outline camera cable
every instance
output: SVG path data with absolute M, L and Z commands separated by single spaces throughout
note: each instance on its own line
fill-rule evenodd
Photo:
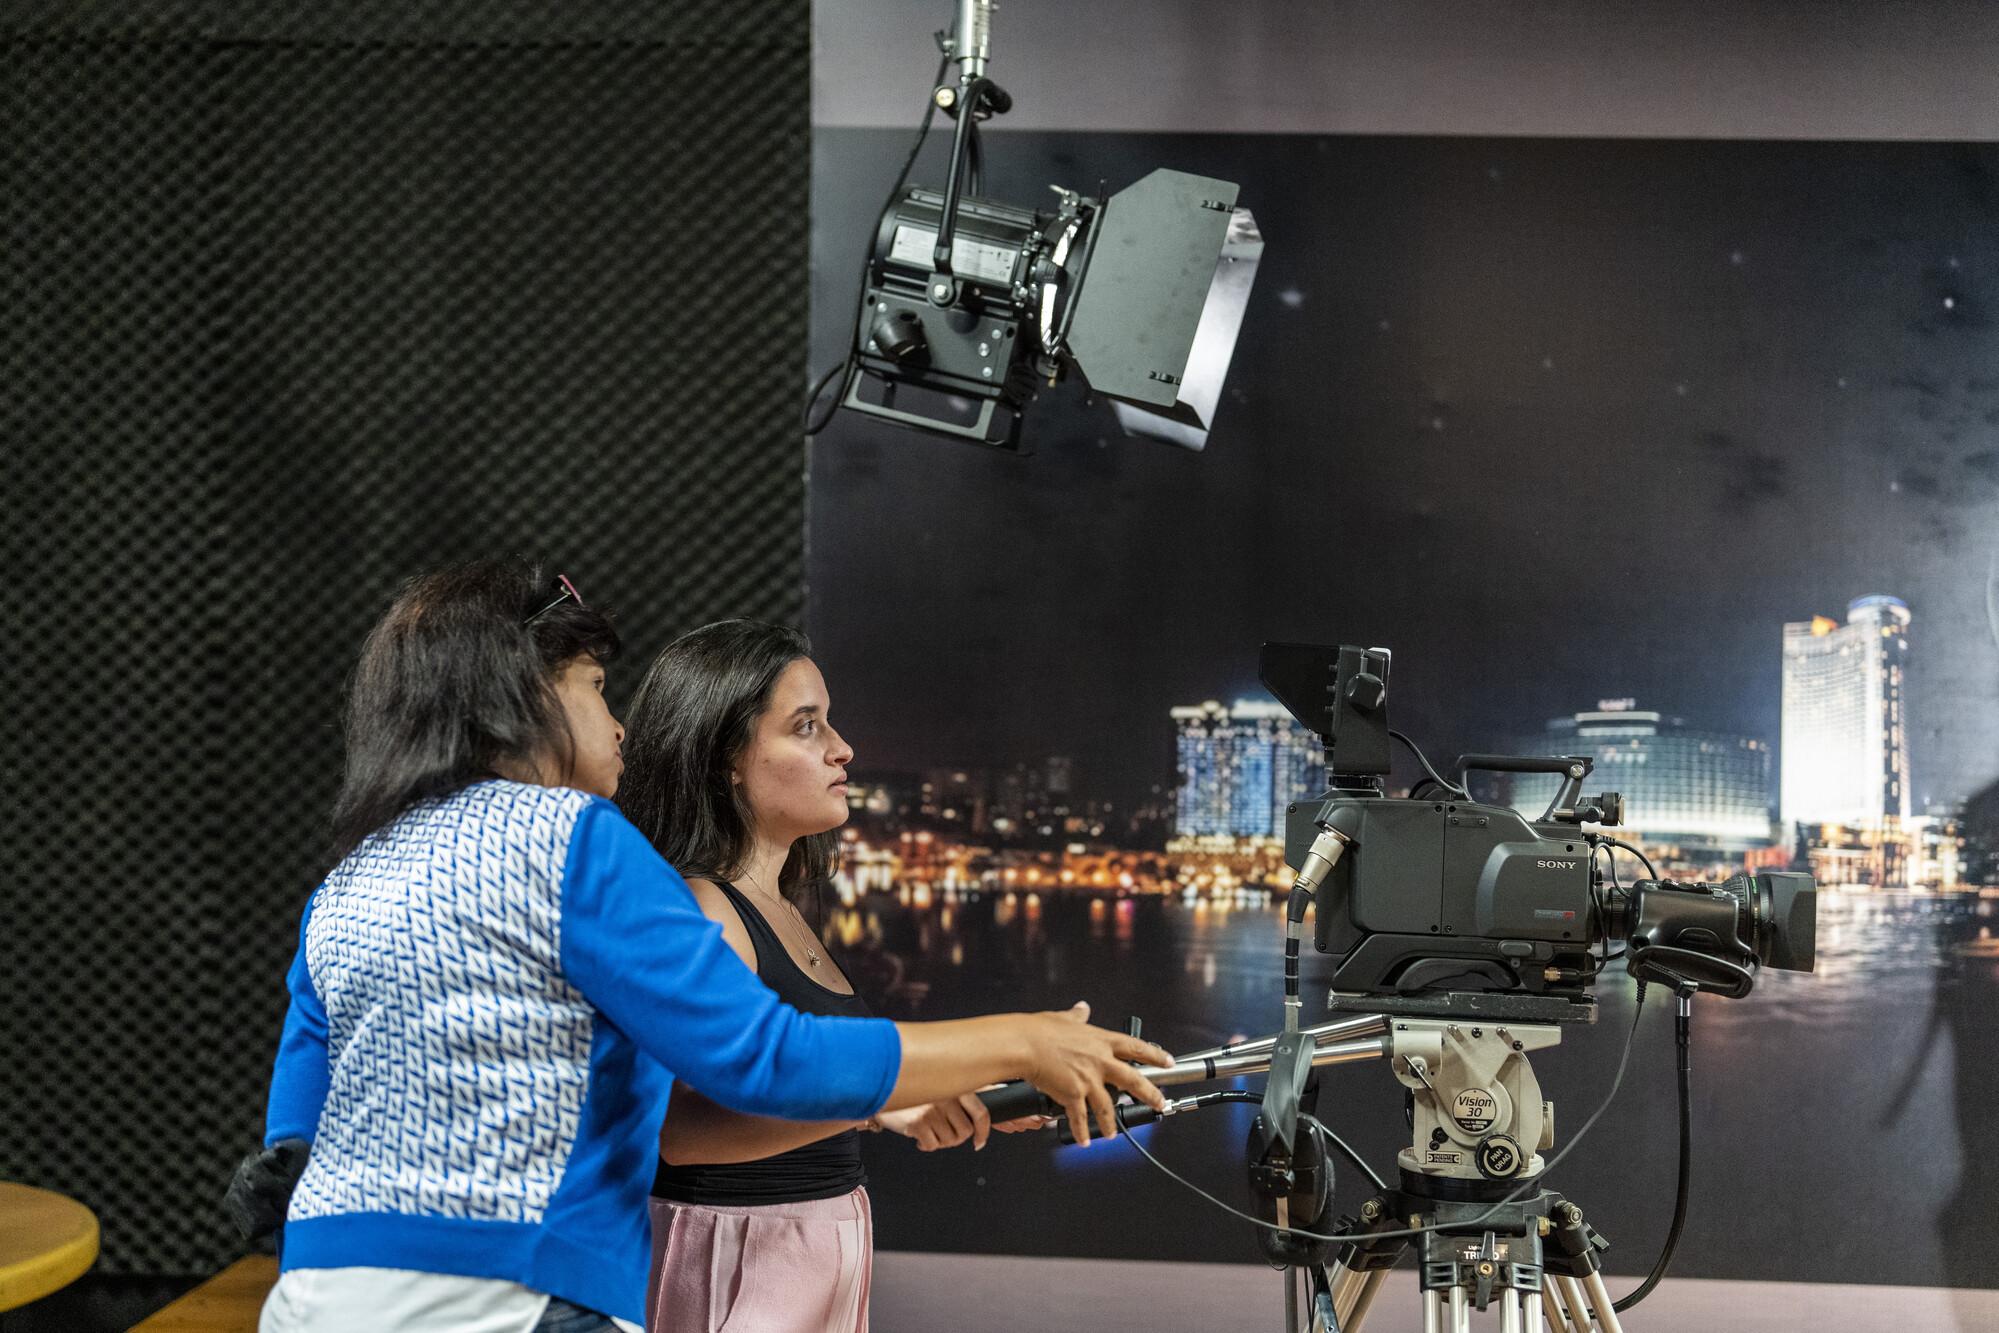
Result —
M 1174 1101 L 1166 1116 L 1223 1103 L 1261 1104 L 1261 1094 L 1241 1089 L 1229 1089 L 1206 1093 Z M 1386 1190 L 1386 1182 L 1355 1149 L 1311 1114 L 1303 1113 L 1299 1119 L 1315 1126 L 1335 1147 L 1359 1173 L 1365 1176 L 1377 1190 Z M 1130 1104 L 1117 1107 L 1120 1128 L 1131 1129 L 1163 1119 L 1162 1114 L 1143 1104 Z M 1065 1145 L 1075 1142 L 1064 1122 L 1058 1126 L 1058 1138 Z
M 1422 767 L 1430 782 L 1459 799 L 1470 801 L 1468 790 L 1464 786 L 1449 781 L 1440 776 L 1420 748 L 1411 738 L 1399 731 L 1390 728 L 1389 735 L 1409 749 Z
M 1305 1114 L 1301 1118 L 1318 1129 L 1348 1160 L 1355 1168 L 1371 1182 L 1377 1191 L 1384 1191 L 1388 1188 L 1382 1177 L 1348 1144 L 1313 1115 Z
M 1609 840 L 1600 833 L 1585 833 L 1585 838 L 1591 845 L 1592 864 L 1600 853 L 1605 859 L 1612 894 L 1620 901 L 1628 896 L 1618 877 L 1614 849 L 1606 845 Z M 1602 902 L 1592 893 L 1591 916 L 1598 923 L 1597 936 L 1607 941 L 1610 933 L 1608 919 Z M 1614 954 L 1606 941 L 1603 950 L 1603 957 L 1592 975 L 1599 975 L 1614 961 L 1625 956 L 1629 949 L 1621 946 Z
M 1648 877 L 1656 881 L 1659 877 L 1654 867 L 1641 849 L 1632 844 L 1601 833 L 1595 835 L 1606 846 L 1627 851 L 1639 860 L 1645 867 Z M 1613 855 L 1612 853 L 1614 871 L 1614 852 Z
M 1614 1303 L 1613 1309 L 1620 1313 L 1636 1305 L 1652 1292 L 1666 1273 L 1686 1223 L 1689 1209 L 1691 1174 L 1690 1051 L 1690 1027 L 1691 1001 L 1695 988 L 1686 983 L 1677 989 L 1678 1004 L 1676 1026 L 1679 1130 L 1678 1174 L 1674 1211 L 1666 1239 L 1652 1270 L 1635 1290 Z

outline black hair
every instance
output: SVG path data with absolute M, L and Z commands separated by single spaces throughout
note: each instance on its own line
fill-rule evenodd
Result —
M 717 622 L 692 631 L 670 644 L 651 662 L 627 710 L 623 774 L 617 800 L 627 816 L 672 866 L 691 877 L 726 879 L 740 873 L 751 849 L 753 816 L 741 787 L 732 780 L 735 764 L 754 738 L 757 720 L 769 707 L 778 680 L 789 665 L 810 655 L 809 639 L 796 629 L 745 619 Z M 837 835 L 831 830 L 795 840 L 779 876 L 779 891 L 797 902 L 815 898 L 837 861 Z
M 481 561 L 411 578 L 368 635 L 350 683 L 347 706 L 345 773 L 331 816 L 333 856 L 341 860 L 370 835 L 420 803 L 448 795 L 509 765 L 530 768 L 555 757 L 566 772 L 574 743 L 554 688 L 554 677 L 565 664 L 585 654 L 602 664 L 617 654 L 620 640 L 606 611 L 566 598 L 551 606 L 565 586 L 525 562 Z

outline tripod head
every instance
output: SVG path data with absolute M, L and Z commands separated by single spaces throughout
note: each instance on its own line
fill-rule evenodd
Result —
M 1553 1105 L 1544 1100 L 1526 1053 L 1555 1045 L 1561 1039 L 1558 1026 L 1526 1024 L 1494 1027 L 1443 1019 L 1394 1018 L 1391 1022 L 1391 1071 L 1412 1093 L 1412 1144 L 1397 1156 L 1405 1181 L 1452 1182 L 1441 1195 L 1467 1201 L 1501 1198 L 1524 1179 L 1538 1176 L 1544 1163 L 1539 1153 L 1553 1148 Z

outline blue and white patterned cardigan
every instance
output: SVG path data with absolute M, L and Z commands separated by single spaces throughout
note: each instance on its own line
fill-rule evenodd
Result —
M 899 1072 L 900 1040 L 887 1021 L 809 1017 L 787 1007 L 729 949 L 679 877 L 610 803 L 573 790 L 491 781 L 412 810 L 374 835 L 335 869 L 309 902 L 289 980 L 291 1002 L 272 1082 L 266 1142 L 302 1137 L 314 1144 L 284 1229 L 283 1268 L 378 1266 L 512 1280 L 618 1317 L 642 1322 L 650 1243 L 646 1204 L 668 1092 L 676 1076 L 722 1104 L 753 1113 L 803 1119 L 866 1119 L 882 1106 Z

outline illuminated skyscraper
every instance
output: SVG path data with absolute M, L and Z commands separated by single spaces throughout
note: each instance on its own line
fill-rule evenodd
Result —
M 1868 596 L 1850 603 L 1845 626 L 1825 617 L 1784 625 L 1780 803 L 1781 818 L 1788 824 L 1878 825 L 1885 820 L 1904 820 L 1910 815 L 1910 800 L 1905 678 L 1910 610 L 1896 597 Z
M 1319 794 L 1325 785 L 1323 753 L 1317 737 L 1298 724 L 1282 706 L 1272 702 L 1242 700 L 1227 708 L 1215 701 L 1170 710 L 1176 726 L 1178 779 L 1175 830 L 1178 836 L 1283 837 L 1287 805 Z
M 1633 699 L 1603 700 L 1596 709 L 1551 721 L 1542 736 L 1516 744 L 1519 753 L 1586 754 L 1596 761 L 1585 791 L 1615 790 L 1625 798 L 1625 818 L 1619 835 L 1657 845 L 1736 852 L 1771 844 L 1770 749 L 1767 740 L 1689 728 L 1682 719 L 1636 708 Z M 1560 785 L 1557 778 L 1519 776 L 1511 784 L 1518 810 L 1538 818 Z

